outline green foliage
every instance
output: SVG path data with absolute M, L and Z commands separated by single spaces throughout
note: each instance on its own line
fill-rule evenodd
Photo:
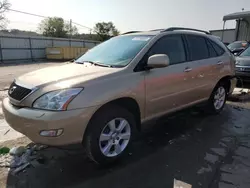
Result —
M 97 34 L 99 38 L 100 41 L 104 41 L 107 40 L 112 37 L 115 36 L 119 35 L 119 31 L 116 28 L 112 22 L 100 22 L 102 23 L 97 23 L 94 28 L 94 30 Z
M 5 154 L 9 153 L 10 149 L 7 147 L 4 147 L 0 148 L 0 156 L 1 154 Z
M 72 36 L 72 38 L 76 39 L 89 40 L 100 41 L 100 37 L 96 34 L 87 34 L 83 33 L 81 34 L 77 34 Z
M 41 22 L 38 29 L 41 34 L 48 37 L 55 37 L 66 38 L 70 36 L 71 38 L 80 39 L 90 40 L 103 41 L 107 40 L 112 37 L 115 36 L 119 35 L 119 31 L 116 28 L 112 22 L 105 22 L 97 23 L 94 28 L 94 34 L 79 34 L 78 31 L 77 27 L 73 26 L 70 27 L 70 23 L 69 22 L 65 22 L 63 18 L 57 17 L 51 17 L 43 20 Z
M 59 17 L 49 17 L 51 18 L 47 18 L 43 20 L 42 20 L 39 26 L 39 30 L 44 36 L 51 37 L 56 37 L 65 38 L 71 35 L 74 35 L 78 33 L 78 31 L 76 27 L 74 26 L 70 28 L 70 23 L 64 21 L 64 19 Z

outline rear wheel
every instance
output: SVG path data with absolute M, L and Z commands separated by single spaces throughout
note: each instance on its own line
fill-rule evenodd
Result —
M 224 108 L 227 97 L 227 88 L 225 83 L 222 82 L 217 85 L 212 93 L 208 102 L 208 105 L 206 111 L 213 114 L 217 114 L 221 112 L 223 109 Z
M 88 129 L 85 136 L 84 142 L 85 148 L 90 159 L 99 164 L 105 164 L 113 162 L 122 157 L 126 152 L 131 142 L 134 130 L 135 125 L 135 121 L 133 115 L 125 109 L 118 106 L 113 105 L 109 105 L 98 112 L 93 118 L 88 126 Z

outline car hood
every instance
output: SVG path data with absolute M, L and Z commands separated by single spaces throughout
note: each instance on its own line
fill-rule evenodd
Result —
M 69 85 L 78 84 L 82 83 L 91 79 L 93 79 L 110 74 L 116 72 L 120 70 L 119 68 L 115 68 L 103 67 L 90 64 L 86 63 L 87 64 L 81 64 L 71 63 L 69 64 L 52 67 L 42 69 L 25 74 L 17 78 L 16 80 L 18 83 L 22 83 L 22 85 L 26 85 L 30 87 L 37 87 L 64 81 L 69 81 Z
M 247 56 L 243 57 L 245 56 L 241 57 L 236 57 L 236 63 L 237 61 L 236 67 L 237 65 L 242 66 L 250 66 L 250 57 Z

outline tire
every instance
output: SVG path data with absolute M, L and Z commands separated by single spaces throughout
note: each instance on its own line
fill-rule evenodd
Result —
M 208 101 L 208 104 L 205 109 L 207 113 L 212 114 L 219 114 L 223 109 L 225 105 L 226 99 L 227 101 L 228 92 L 228 88 L 224 82 L 221 82 L 217 84 L 212 93 Z
M 112 163 L 116 161 L 126 154 L 128 149 L 131 144 L 132 138 L 134 134 L 134 129 L 136 126 L 136 122 L 134 116 L 130 112 L 125 109 L 115 105 L 108 105 L 96 113 L 90 122 L 84 137 L 83 143 L 87 154 L 90 159 L 96 163 L 100 165 L 104 165 Z M 123 125 L 125 127 L 122 129 Z

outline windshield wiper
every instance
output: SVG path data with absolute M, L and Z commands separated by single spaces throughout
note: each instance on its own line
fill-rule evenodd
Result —
M 113 67 L 110 65 L 104 64 L 98 63 L 100 62 L 87 61 L 84 61 L 80 62 L 76 62 L 74 63 L 82 64 L 86 63 L 90 63 L 97 66 L 108 67 Z

